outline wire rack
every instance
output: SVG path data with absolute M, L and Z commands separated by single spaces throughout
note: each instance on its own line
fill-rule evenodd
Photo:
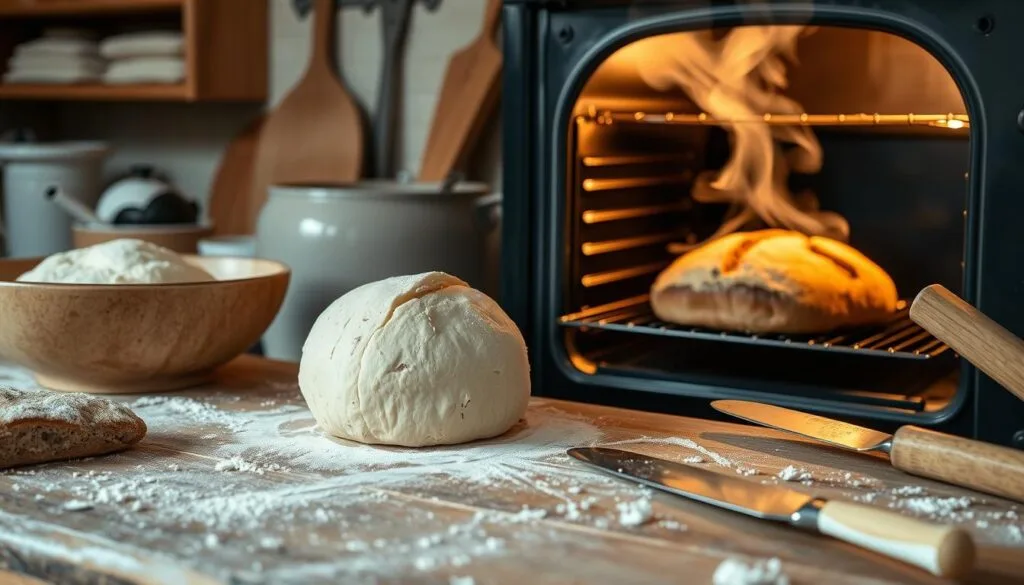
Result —
M 725 125 L 754 123 L 776 125 L 831 126 L 925 126 L 945 128 L 952 130 L 967 130 L 970 126 L 969 115 L 956 113 L 934 114 L 883 114 L 879 113 L 813 114 L 802 113 L 794 114 L 766 113 L 749 117 L 739 117 L 727 119 L 718 118 L 706 113 L 622 111 L 600 110 L 595 107 L 589 107 L 584 114 L 577 116 L 577 122 L 592 122 L 600 124 L 627 123 L 692 125 Z
M 905 301 L 900 303 L 900 307 L 891 320 L 878 326 L 858 328 L 810 336 L 764 335 L 727 332 L 682 326 L 661 321 L 651 312 L 648 295 L 640 295 L 562 316 L 559 320 L 561 326 L 581 329 L 618 331 L 642 335 L 711 340 L 725 342 L 783 347 L 806 350 L 873 355 L 912 360 L 926 360 L 947 352 L 950 348 L 909 319 Z

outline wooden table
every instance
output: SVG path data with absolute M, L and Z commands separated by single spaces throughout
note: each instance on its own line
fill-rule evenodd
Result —
M 567 444 L 621 443 L 623 448 L 680 460 L 699 457 L 702 465 L 727 473 L 744 472 L 751 481 L 782 482 L 776 475 L 789 464 L 807 471 L 814 479 L 786 484 L 819 495 L 860 499 L 927 518 L 937 502 L 955 510 L 951 517 L 971 530 L 980 545 L 979 569 L 968 582 L 1000 584 L 1024 582 L 1024 521 L 1012 503 L 895 472 L 882 458 L 847 453 L 758 428 L 539 399 L 533 401 L 526 421 L 502 438 L 476 445 L 424 451 L 376 448 L 327 439 L 318 434 L 297 390 L 295 365 L 243 357 L 225 367 L 213 385 L 155 397 L 122 397 L 148 422 L 149 434 L 135 449 L 111 456 L 0 472 L 0 582 L 34 582 L 105 583 L 604 583 L 709 583 L 717 565 L 731 555 L 751 560 L 776 556 L 793 583 L 941 583 L 939 579 L 845 544 L 661 494 L 653 496 L 653 518 L 639 526 L 623 525 L 620 510 L 651 497 L 637 486 L 594 473 L 563 454 Z M 31 384 L 26 372 L 0 364 L 0 383 Z

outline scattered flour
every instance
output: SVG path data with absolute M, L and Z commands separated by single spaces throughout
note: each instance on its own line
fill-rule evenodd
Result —
M 917 496 L 922 496 L 927 495 L 927 490 L 921 486 L 901 486 L 901 487 L 890 490 L 891 495 L 900 497 Z
M 733 467 L 733 462 L 727 458 L 700 445 L 689 439 L 674 437 L 640 437 L 640 438 L 603 443 L 603 446 L 616 446 L 632 444 L 641 444 L 660 445 L 677 446 L 696 451 L 713 461 L 718 465 L 729 468 Z
M 670 519 L 663 519 L 658 522 L 658 525 L 668 530 L 679 531 L 683 531 L 687 530 L 687 526 L 683 524 L 678 521 Z
M 134 400 L 130 406 L 145 420 L 152 430 L 173 430 L 175 424 L 180 425 L 182 419 L 201 424 L 214 424 L 222 426 L 232 431 L 241 431 L 249 422 L 249 418 L 243 415 L 222 410 L 213 404 L 184 396 L 148 396 Z
M 63 510 L 74 512 L 81 511 L 87 511 L 93 509 L 93 504 L 89 502 L 75 499 L 76 500 L 69 500 L 62 505 Z
M 928 515 L 937 518 L 947 518 L 955 514 L 972 508 L 975 502 L 972 498 L 966 497 L 915 497 L 896 501 L 890 504 L 890 508 L 906 509 L 916 513 Z
M 705 461 L 704 457 L 697 455 L 692 455 L 694 456 L 689 456 L 684 459 L 683 458 L 683 462 L 687 464 L 697 464 L 704 463 Z
M 780 471 L 777 475 L 778 478 L 784 481 L 798 481 L 811 480 L 813 476 L 810 472 L 805 469 L 796 467 L 791 464 Z
M 718 567 L 713 576 L 713 585 L 790 585 L 789 577 L 783 573 L 780 559 L 776 558 L 748 562 L 738 558 L 726 558 Z
M 215 466 L 215 470 L 225 472 L 247 472 L 262 475 L 267 472 L 273 472 L 286 471 L 289 469 L 277 463 L 261 464 L 247 460 L 237 455 L 219 462 Z
M 621 502 L 616 505 L 618 512 L 618 521 L 620 525 L 627 527 L 634 527 L 643 525 L 651 519 L 653 514 L 651 498 L 647 497 L 632 501 Z

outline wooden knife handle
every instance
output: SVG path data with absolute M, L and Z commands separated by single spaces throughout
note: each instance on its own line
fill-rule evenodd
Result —
M 929 523 L 871 506 L 840 501 L 827 501 L 818 512 L 817 527 L 821 533 L 921 568 L 940 577 L 954 577 L 967 574 L 974 565 L 975 551 L 973 540 L 967 532 L 960 528 Z
M 912 320 L 950 347 L 1020 399 L 1024 401 L 1024 341 L 1013 334 L 941 285 L 933 284 L 923 289 L 912 303 L 909 313 Z
M 895 433 L 890 453 L 891 464 L 895 467 L 909 473 L 1024 502 L 1024 451 L 959 437 L 913 426 L 903 426 Z

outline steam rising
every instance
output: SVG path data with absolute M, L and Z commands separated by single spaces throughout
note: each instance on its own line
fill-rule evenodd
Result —
M 731 134 L 732 150 L 730 158 L 721 171 L 706 171 L 697 176 L 691 196 L 699 202 L 731 204 L 729 217 L 712 237 L 716 238 L 754 223 L 759 219 L 769 226 L 789 228 L 810 235 L 821 235 L 844 241 L 848 240 L 849 226 L 845 219 L 836 213 L 819 211 L 814 195 L 796 200 L 786 185 L 790 169 L 808 174 L 819 171 L 822 164 L 822 148 L 808 126 L 770 125 L 763 120 L 766 113 L 801 114 L 804 108 L 780 92 L 787 87 L 786 61 L 795 62 L 797 39 L 806 29 L 802 26 L 747 26 L 733 29 L 723 38 L 715 39 L 711 31 L 699 31 L 644 39 L 645 58 L 638 60 L 638 73 L 648 85 L 659 90 L 682 89 L 705 112 L 722 123 Z

